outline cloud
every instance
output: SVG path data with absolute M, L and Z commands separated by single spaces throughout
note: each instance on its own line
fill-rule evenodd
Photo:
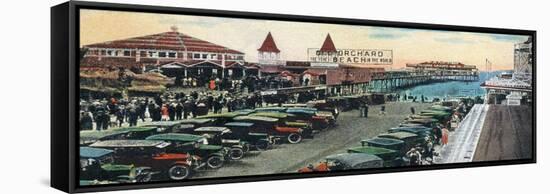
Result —
M 509 35 L 495 34 L 489 34 L 488 36 L 492 38 L 493 40 L 507 42 L 511 42 L 518 43 L 523 42 L 527 40 L 526 36 Z
M 434 38 L 434 40 L 441 42 L 456 44 L 469 44 L 474 43 L 474 41 L 463 39 L 465 38 L 453 37 L 449 37 L 447 38 Z

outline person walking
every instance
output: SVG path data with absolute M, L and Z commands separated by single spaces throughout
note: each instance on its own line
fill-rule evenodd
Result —
M 119 107 L 119 110 L 115 113 L 116 119 L 118 123 L 118 127 L 121 127 L 124 122 L 125 116 L 125 111 L 124 107 L 120 106 L 122 107 Z
M 414 116 L 415 112 L 415 108 L 411 106 L 410 108 L 411 114 L 413 114 Z
M 365 118 L 367 118 L 368 117 L 369 109 L 368 103 L 364 103 L 364 107 L 363 110 L 364 114 L 363 112 Z
M 175 119 L 176 114 L 175 105 L 176 104 L 172 103 L 168 105 L 168 112 L 170 121 L 174 121 Z
M 85 111 L 84 110 L 81 114 L 80 124 L 81 128 L 81 130 L 92 130 L 93 128 L 93 119 L 90 113 L 91 112 Z
M 379 115 L 386 115 L 385 109 L 385 105 L 382 105 L 380 109 L 380 111 Z
M 161 110 L 162 119 L 160 120 L 165 121 L 169 120 L 169 115 L 168 108 L 166 104 L 163 104 Z
M 183 104 L 180 102 L 178 102 L 175 109 L 176 114 L 176 118 L 177 120 L 181 120 L 182 118 L 183 108 L 184 110 Z

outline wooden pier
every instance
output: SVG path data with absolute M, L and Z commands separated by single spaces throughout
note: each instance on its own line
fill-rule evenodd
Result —
M 437 62 L 423 62 L 425 63 L 413 64 L 407 64 L 407 70 L 397 70 L 381 72 L 373 74 L 370 82 L 369 83 L 369 88 L 374 91 L 381 92 L 386 92 L 426 84 L 450 81 L 456 81 L 471 82 L 479 80 L 479 73 L 477 67 L 473 65 L 465 65 L 461 63 Z

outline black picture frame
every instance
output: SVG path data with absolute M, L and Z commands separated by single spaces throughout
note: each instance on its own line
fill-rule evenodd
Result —
M 51 162 L 51 186 L 67 193 L 151 188 L 243 182 L 337 176 L 367 174 L 460 168 L 520 164 L 536 163 L 536 51 L 536 31 L 528 30 L 491 28 L 464 26 L 383 21 L 294 15 L 215 10 L 183 8 L 137 5 L 74 1 L 70 1 L 51 8 Z M 123 184 L 82 187 L 78 186 L 78 180 L 76 175 L 78 168 L 76 157 L 78 153 L 78 142 L 79 134 L 72 130 L 78 126 L 77 122 L 79 82 L 78 72 L 79 68 L 79 9 L 91 9 L 106 10 L 188 15 L 270 20 L 337 24 L 374 26 L 469 32 L 527 35 L 532 37 L 533 47 L 533 120 L 534 124 L 532 142 L 533 155 L 531 159 L 510 160 L 433 165 L 427 166 L 403 167 L 325 173 L 263 175 L 191 180 L 183 182 L 157 182 L 142 184 Z

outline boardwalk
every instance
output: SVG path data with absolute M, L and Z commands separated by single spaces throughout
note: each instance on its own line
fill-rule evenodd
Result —
M 508 160 L 521 159 L 528 159 L 532 157 L 532 135 L 533 131 L 532 114 L 532 107 L 528 106 L 515 106 L 491 105 L 487 114 L 479 142 L 473 160 L 478 161 Z
M 472 162 L 474 152 L 478 144 L 479 138 L 482 132 L 482 128 L 484 124 L 487 120 L 485 119 L 490 105 L 484 105 L 478 104 L 473 107 L 468 115 L 464 119 L 454 132 L 449 135 L 449 143 L 445 146 L 441 148 L 440 152 L 440 156 L 434 161 L 437 163 L 455 163 Z

